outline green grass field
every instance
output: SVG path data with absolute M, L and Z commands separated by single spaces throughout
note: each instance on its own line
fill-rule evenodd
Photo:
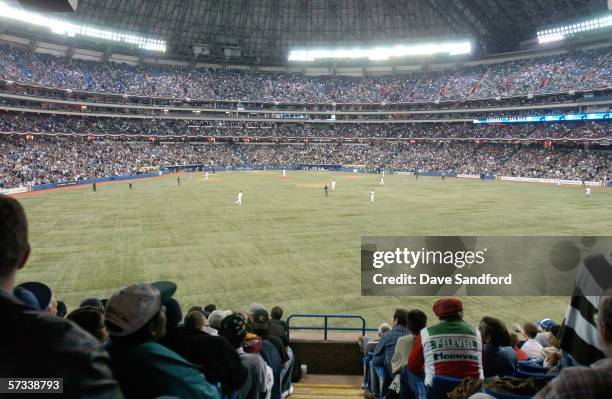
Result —
M 37 280 L 46 282 L 71 309 L 83 298 L 89 296 L 107 297 L 119 287 L 138 281 L 172 280 L 178 284 L 177 297 L 185 309 L 192 305 L 214 303 L 223 308 L 244 309 L 252 302 L 282 306 L 287 314 L 301 312 L 356 313 L 366 317 L 371 328 L 388 319 L 396 307 L 420 307 L 430 313 L 433 297 L 360 297 L 360 237 L 368 235 L 611 235 L 612 189 L 595 189 L 589 201 L 578 187 L 470 180 L 386 176 L 384 187 L 377 187 L 378 175 L 317 172 L 289 172 L 286 179 L 278 172 L 217 173 L 204 182 L 201 174 L 181 175 L 182 186 L 177 187 L 175 176 L 136 180 L 130 192 L 127 182 L 99 185 L 96 194 L 87 186 L 21 198 L 29 217 L 32 255 L 26 268 L 19 273 L 19 281 Z M 569 298 L 564 297 L 465 297 L 467 320 L 477 322 L 484 314 L 501 317 L 507 322 L 539 319 L 545 317 L 561 320 Z M 333 176 L 337 181 L 337 190 L 325 198 L 322 187 Z M 233 205 L 238 190 L 244 191 L 243 207 Z M 369 190 L 376 186 L 376 204 L 369 203 Z

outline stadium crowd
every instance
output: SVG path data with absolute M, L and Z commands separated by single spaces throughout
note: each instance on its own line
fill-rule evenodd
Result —
M 0 79 L 67 89 L 124 94 L 181 98 L 255 100 L 275 102 L 313 103 L 318 102 L 341 102 L 353 103 L 431 101 L 453 99 L 482 98 L 577 91 L 609 88 L 612 81 L 612 53 L 608 47 L 470 67 L 466 66 L 444 71 L 431 71 L 403 75 L 372 77 L 331 76 L 307 76 L 295 73 L 279 73 L 141 64 L 133 65 L 62 58 L 4 45 L 0 49 Z
M 391 326 L 385 322 L 379 326 L 377 338 L 359 336 L 358 343 L 365 358 L 363 384 L 368 398 L 390 398 L 439 397 L 480 399 L 495 398 L 604 398 L 612 388 L 612 369 L 611 352 L 606 349 L 607 358 L 594 362 L 590 368 L 581 367 L 570 353 L 561 347 L 561 327 L 549 318 L 521 325 L 515 321 L 509 330 L 502 321 L 494 317 L 484 316 L 476 328 L 465 322 L 463 302 L 455 298 L 440 298 L 433 304 L 433 312 L 438 320 L 432 323 L 421 309 L 397 309 L 393 315 Z M 612 297 L 603 296 L 599 307 L 600 323 L 608 316 L 612 316 Z M 600 328 L 600 340 L 604 348 L 610 348 L 612 341 L 609 324 L 603 321 L 604 326 Z
M 451 123 L 361 124 L 307 124 L 256 122 L 236 122 L 146 118 L 142 119 L 120 118 L 101 118 L 9 112 L 0 114 L 0 132 L 32 133 L 64 133 L 108 135 L 183 136 L 252 137 L 300 138 L 315 137 L 360 138 L 498 138 L 537 139 L 551 138 L 560 139 L 612 139 L 612 122 L 575 122 L 496 124 Z
M 28 222 L 23 208 L 15 198 L 0 195 L 0 314 L 3 322 L 0 331 L 0 376 L 63 378 L 63 392 L 66 397 L 91 398 L 155 398 L 164 397 L 197 398 L 278 399 L 292 395 L 292 383 L 304 376 L 305 369 L 292 349 L 287 323 L 282 320 L 283 310 L 277 307 L 270 312 L 261 304 L 254 303 L 243 311 L 221 310 L 214 305 L 191 307 L 184 317 L 179 301 L 173 297 L 178 288 L 173 282 L 136 283 L 120 288 L 108 298 L 84 298 L 76 309 L 68 309 L 43 282 L 16 283 L 20 269 L 26 267 L 31 250 L 28 238 Z M 559 326 L 547 318 L 536 324 L 513 325 L 511 334 L 500 320 L 485 315 L 477 328 L 463 321 L 464 304 L 456 298 L 440 298 L 433 304 L 433 312 L 439 320 L 432 323 L 420 309 L 394 311 L 392 326 L 381 326 L 378 338 L 372 341 L 362 337 L 359 341 L 367 358 L 364 384 L 371 396 L 381 388 L 407 399 L 419 386 L 435 388 L 438 380 L 456 379 L 461 397 L 484 398 L 481 388 L 535 394 L 537 399 L 582 398 L 605 399 L 612 390 L 612 296 L 602 296 L 597 311 L 600 347 L 605 357 L 587 367 L 578 366 L 572 355 L 559 347 Z M 432 350 L 447 357 L 436 357 Z M 375 379 L 382 385 L 376 388 Z
M 608 151 L 588 151 L 563 147 L 548 149 L 540 145 L 492 144 L 419 142 L 411 144 L 383 144 L 379 145 L 351 144 L 250 144 L 173 142 L 169 143 L 100 140 L 88 141 L 83 138 L 35 138 L 31 141 L 21 136 L 0 139 L 0 187 L 6 188 L 98 177 L 135 174 L 148 170 L 175 165 L 202 165 L 209 168 L 283 166 L 302 164 L 328 164 L 362 167 L 370 171 L 384 170 L 399 171 L 505 175 L 512 176 L 604 181 L 610 179 L 612 154 Z

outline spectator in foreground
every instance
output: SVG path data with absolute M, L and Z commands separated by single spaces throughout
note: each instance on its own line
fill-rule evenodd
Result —
M 282 376 L 287 372 L 285 366 L 289 359 L 281 340 L 277 337 L 268 335 L 269 327 L 269 314 L 265 308 L 259 308 L 251 305 L 248 315 L 248 323 L 247 328 L 259 337 L 261 346 L 260 353 L 262 357 L 273 372 L 273 386 L 271 390 L 271 399 L 280 399 L 283 386 Z
M 518 347 L 519 341 L 519 336 L 515 333 L 514 332 L 509 335 L 510 344 L 517 356 L 517 360 L 520 361 L 524 361 L 529 359 L 529 357 L 522 349 Z
M 66 317 L 67 313 L 67 307 L 64 301 L 58 301 L 57 304 L 57 311 L 56 315 L 61 318 L 62 318 Z
M 502 376 L 513 375 L 518 367 L 518 359 L 515 352 L 510 345 L 509 334 L 503 322 L 495 318 L 489 317 L 484 317 L 481 321 L 479 327 L 483 344 L 483 369 L 485 378 L 493 376 Z
M 426 327 L 427 321 L 427 316 L 421 310 L 415 309 L 408 312 L 407 319 L 407 326 L 408 334 L 399 338 L 396 343 L 395 350 L 391 363 L 392 373 L 395 374 L 399 373 L 401 368 L 407 363 L 409 355 L 415 342 L 416 337 L 422 329 Z
M 397 341 L 400 337 L 407 335 L 409 332 L 407 328 L 408 316 L 408 311 L 404 309 L 396 309 L 396 310 L 393 316 L 393 326 L 391 330 L 387 332 L 382 336 L 373 352 L 374 356 L 372 360 L 372 367 L 383 366 L 390 372 L 391 370 L 391 361 L 394 354 Z
M 535 338 L 537 342 L 541 344 L 544 349 L 550 346 L 551 331 L 552 327 L 556 325 L 554 321 L 550 319 L 544 319 L 537 323 L 537 326 L 539 331 Z
M 111 336 L 108 350 L 111 356 L 111 365 L 116 378 L 117 378 L 126 397 L 131 398 L 152 398 L 160 396 L 171 396 L 183 398 L 219 398 L 219 391 L 206 381 L 195 365 L 186 360 L 175 352 L 156 342 L 165 336 L 166 330 L 165 304 L 169 301 L 176 289 L 176 284 L 167 282 L 161 282 L 152 284 L 134 284 L 120 289 L 109 300 L 106 306 L 106 326 Z
M 278 306 L 276 306 L 271 309 L 270 315 L 271 317 L 271 326 L 279 326 L 284 333 L 283 335 L 289 338 L 289 327 L 287 322 L 282 319 L 283 313 L 283 309 Z
M 378 337 L 374 338 L 367 336 L 360 335 L 357 340 L 360 349 L 364 355 L 366 355 L 371 352 L 375 349 L 381 337 L 386 333 L 391 330 L 391 326 L 388 323 L 384 322 L 379 325 L 377 332 L 377 336 Z
M 214 310 L 209 314 L 208 319 L 208 325 L 205 331 L 211 335 L 218 335 L 218 329 L 221 321 L 227 314 L 227 312 L 222 310 Z
M 53 307 L 52 302 L 53 295 L 50 288 L 46 284 L 39 282 L 26 282 L 20 284 L 15 288 L 19 288 L 19 296 L 22 296 L 24 294 L 20 290 L 26 290 L 34 296 L 36 300 L 34 308 L 38 310 L 44 311 L 53 314 L 52 312 L 48 312 L 49 309 Z M 30 303 L 30 305 L 34 305 L 34 303 Z
M 209 304 L 204 307 L 205 316 L 208 318 L 212 312 L 213 312 L 217 309 L 215 304 Z
M 108 337 L 108 331 L 106 331 L 104 314 L 100 309 L 89 306 L 84 306 L 76 309 L 67 315 L 67 319 L 74 322 L 97 339 L 101 343 L 105 342 Z
M 435 375 L 448 376 L 458 378 L 470 377 L 476 379 L 484 379 L 482 364 L 482 342 L 479 332 L 463 320 L 463 304 L 458 298 L 441 298 L 434 303 L 433 312 L 441 322 L 433 326 L 424 328 L 416 338 L 409 356 L 408 368 L 413 374 L 424 375 L 426 385 L 431 386 Z M 459 357 L 466 360 L 453 360 Z M 435 346 L 436 356 L 432 353 Z
M 27 221 L 23 208 L 15 199 L 0 194 L 0 325 L 0 376 L 6 376 L 63 378 L 64 395 L 68 397 L 91 398 L 121 398 L 122 394 L 110 371 L 108 354 L 99 348 L 99 343 L 91 336 L 72 322 L 53 316 L 45 312 L 36 311 L 16 299 L 12 294 L 15 283 L 17 271 L 26 265 L 30 252 Z
M 364 356 L 368 356 L 376 347 L 381 337 L 386 333 L 391 330 L 391 326 L 388 323 L 384 322 L 378 327 L 378 336 L 374 338 L 368 336 L 360 335 L 357 340 L 357 342 Z M 370 376 L 371 378 L 370 366 L 371 366 L 369 362 L 364 362 L 363 373 L 364 371 L 362 387 L 370 387 Z
M 534 399 L 566 399 L 581 398 L 600 399 L 609 398 L 612 391 L 612 296 L 602 296 L 598 308 L 598 326 L 599 340 L 606 356 L 606 358 L 596 361 L 589 367 L 568 367 L 563 369 L 559 375 L 534 397 Z
M 371 393 L 379 392 L 381 387 L 379 387 L 379 379 L 376 372 L 376 367 L 383 367 L 386 371 L 386 375 L 384 379 L 382 389 L 386 389 L 391 381 L 391 361 L 393 357 L 397 340 L 401 337 L 409 333 L 406 327 L 408 311 L 404 309 L 396 309 L 393 318 L 393 325 L 392 329 L 384 334 L 380 339 L 373 351 L 373 357 L 370 363 L 370 373 L 369 380 Z
M 537 326 L 533 323 L 525 323 L 524 328 L 523 327 L 526 340 L 521 348 L 530 358 L 538 361 L 543 359 L 543 346 L 535 339 L 538 333 Z
M 240 358 L 242 365 L 249 371 L 249 375 L 251 379 L 250 384 L 245 384 L 239 395 L 240 398 L 255 399 L 260 396 L 264 396 L 268 390 L 272 388 L 272 384 L 267 382 L 271 380 L 272 372 L 269 379 L 265 362 L 259 354 L 245 353 L 242 348 L 247 332 L 245 320 L 241 314 L 233 313 L 225 318 L 221 323 L 219 333 L 223 337 L 227 339 L 231 346 L 233 346 Z
M 104 312 L 105 306 L 101 300 L 92 296 L 81 301 L 79 307 L 84 307 L 88 306 L 96 308 Z
M 221 383 L 225 392 L 239 390 L 244 384 L 247 378 L 247 371 L 242 366 L 238 355 L 224 337 L 212 336 L 202 331 L 204 319 L 203 313 L 193 312 L 189 320 L 185 319 L 185 326 L 179 326 L 182 316 L 180 304 L 172 297 L 166 304 L 166 334 L 159 342 L 170 349 L 196 365 L 210 383 Z

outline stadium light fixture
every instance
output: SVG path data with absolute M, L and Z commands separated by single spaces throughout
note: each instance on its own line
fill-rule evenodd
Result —
M 288 61 L 296 61 L 311 62 L 318 59 L 361 59 L 366 58 L 370 60 L 387 60 L 393 57 L 398 57 L 441 54 L 457 55 L 472 53 L 471 42 L 466 41 L 460 42 L 428 43 L 413 45 L 399 45 L 388 47 L 360 48 L 314 49 L 294 49 L 289 52 Z
M 608 15 L 601 17 L 592 19 L 573 24 L 563 26 L 539 31 L 537 33 L 538 43 L 543 44 L 564 39 L 579 33 L 611 27 L 612 25 L 612 15 Z
M 166 52 L 166 41 L 151 38 L 147 38 L 134 35 L 97 28 L 85 25 L 72 23 L 67 21 L 55 18 L 51 18 L 41 14 L 28 11 L 18 8 L 12 7 L 0 1 L 0 17 L 7 18 L 31 24 L 50 28 L 53 33 L 70 37 L 78 35 L 94 38 L 136 45 L 141 49 L 162 52 Z

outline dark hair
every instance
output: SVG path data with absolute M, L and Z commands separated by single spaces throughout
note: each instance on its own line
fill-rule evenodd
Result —
M 513 348 L 517 348 L 520 341 L 519 336 L 515 333 L 511 333 L 509 336 L 509 345 Z
M 525 335 L 529 338 L 533 339 L 537 336 L 538 330 L 537 326 L 533 323 L 525 323 L 524 328 Z
M 192 310 L 185 316 L 184 323 L 184 327 L 189 330 L 199 330 L 204 324 L 205 320 L 204 315 L 201 311 L 197 310 Z
M 408 321 L 408 311 L 405 309 L 396 309 L 394 313 L 393 318 L 395 320 L 397 320 L 397 324 L 402 326 L 406 326 Z
M 64 301 L 57 301 L 57 311 L 56 316 L 60 317 L 62 318 L 66 316 L 67 312 L 67 307 Z
M 216 310 L 217 309 L 215 304 L 209 304 L 204 307 L 204 311 L 209 313 L 209 314 Z
M 415 309 L 408 312 L 407 317 L 407 322 L 406 326 L 409 331 L 413 334 L 418 334 L 426 326 L 427 322 L 427 317 L 425 313 L 417 309 Z
M 170 298 L 165 304 L 166 310 L 165 315 L 166 313 L 166 328 L 171 329 L 176 328 L 182 319 L 183 318 L 182 314 L 182 310 L 179 302 L 174 298 Z
M 488 336 L 490 340 L 490 344 L 496 346 L 508 346 L 510 341 L 509 333 L 504 324 L 501 320 L 492 317 L 484 316 L 480 323 L 485 325 L 481 332 L 483 336 Z
M 272 308 L 271 311 L 270 315 L 272 319 L 280 320 L 282 318 L 283 314 L 283 309 L 277 306 L 276 306 Z
M 205 309 L 201 306 L 192 306 L 188 311 L 187 313 L 190 313 L 194 311 L 200 312 L 203 315 L 205 315 Z
M 104 305 L 100 299 L 93 297 L 89 297 L 84 299 L 80 302 L 79 308 L 80 307 L 90 306 L 95 307 L 104 311 Z
M 20 203 L 16 200 L 10 197 L 0 194 L 0 277 L 7 277 L 19 267 L 29 252 L 30 248 L 28 240 L 28 227 L 26 215 Z
M 105 324 L 105 318 L 103 312 L 98 308 L 91 306 L 84 306 L 76 309 L 69 313 L 66 318 L 72 321 L 95 337 L 101 340 L 104 337 L 98 336 L 101 329 Z
M 557 325 L 553 325 L 550 329 L 551 334 L 555 337 L 558 338 L 560 338 L 559 334 L 561 329 L 561 326 Z

